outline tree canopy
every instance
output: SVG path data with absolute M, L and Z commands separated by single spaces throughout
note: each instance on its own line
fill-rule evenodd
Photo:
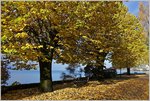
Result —
M 149 47 L 149 6 L 148 2 L 143 2 L 145 1 L 141 2 L 143 1 L 139 2 L 139 12 L 138 17 L 140 21 L 140 22 L 144 28 L 143 33 L 145 36 L 147 40 L 146 43 Z

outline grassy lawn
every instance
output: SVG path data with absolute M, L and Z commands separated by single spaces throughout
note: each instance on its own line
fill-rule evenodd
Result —
M 38 89 L 38 88 L 23 89 L 21 90 L 10 91 L 2 96 L 2 99 L 5 100 L 69 100 L 83 100 L 87 99 L 92 100 L 105 100 L 103 99 L 110 100 L 148 100 L 149 94 L 149 80 L 148 75 L 139 75 L 133 76 L 135 75 L 127 76 L 123 75 L 125 76 L 118 77 L 114 79 L 108 79 L 104 81 L 89 81 L 87 84 L 83 85 L 82 84 L 77 86 L 72 83 L 67 83 L 56 85 L 54 87 L 55 91 L 53 92 L 41 93 Z

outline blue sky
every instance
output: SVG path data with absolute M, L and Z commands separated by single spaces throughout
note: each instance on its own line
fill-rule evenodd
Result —
M 128 2 L 124 2 L 124 3 L 128 8 L 128 12 L 129 12 L 135 15 L 136 16 L 138 16 L 138 10 L 139 12 L 138 5 L 139 1 L 130 1 Z

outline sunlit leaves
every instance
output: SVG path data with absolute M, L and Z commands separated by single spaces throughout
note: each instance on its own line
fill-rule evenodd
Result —
M 148 42 L 149 38 L 149 4 L 146 2 L 142 1 L 140 2 L 139 3 L 139 12 L 138 17 L 140 21 L 140 22 L 144 28 L 143 33 L 142 33 L 146 38 L 147 41 L 146 42 L 147 45 L 149 45 L 149 40 Z
M 17 38 L 27 38 L 28 36 L 28 34 L 24 32 L 20 33 L 18 33 L 14 36 Z
M 127 13 L 127 7 L 121 2 L 110 2 L 106 1 L 92 2 L 50 2 L 46 1 L 20 2 L 7 2 L 3 1 L 2 4 L 2 51 L 6 53 L 10 53 L 13 55 L 18 55 L 20 59 L 28 59 L 37 60 L 38 57 L 43 57 L 44 61 L 46 59 L 40 49 L 45 49 L 49 57 L 51 57 L 50 52 L 54 49 L 54 54 L 52 58 L 56 59 L 58 62 L 67 63 L 73 63 L 77 62 L 82 64 L 86 64 L 92 61 L 96 61 L 97 57 L 102 58 L 102 56 L 99 56 L 99 53 L 111 53 L 115 56 L 108 58 L 115 63 L 125 64 L 126 60 L 135 60 L 136 62 L 140 61 L 145 54 L 147 54 L 146 46 L 143 45 L 144 40 L 141 34 L 143 29 L 140 24 L 136 17 L 131 14 Z M 135 63 L 133 61 L 132 67 Z M 128 56 L 128 59 L 124 58 Z

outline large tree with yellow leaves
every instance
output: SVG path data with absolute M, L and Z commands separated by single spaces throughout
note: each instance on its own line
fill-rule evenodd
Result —
M 68 40 L 70 36 L 75 38 L 75 34 L 74 29 L 76 19 L 72 13 L 76 8 L 77 3 L 75 2 L 2 2 L 2 51 L 4 54 L 11 55 L 13 59 L 19 60 L 23 61 L 34 60 L 39 62 L 40 70 L 40 85 L 43 91 L 53 91 L 52 86 L 52 78 L 51 71 L 52 61 L 55 56 L 56 58 L 56 53 L 60 55 L 60 51 L 67 47 L 67 44 L 65 44 L 65 41 L 70 41 Z
M 120 68 L 127 68 L 127 74 L 130 74 L 130 68 L 140 66 L 138 65 L 144 64 L 148 64 L 148 46 L 144 43 L 146 43 L 146 40 L 143 34 L 142 33 L 143 29 L 138 19 L 134 16 L 128 13 L 127 13 L 124 19 L 122 29 L 123 27 L 124 31 L 122 35 L 121 36 L 121 40 L 120 38 L 117 48 L 119 48 L 113 51 L 111 59 L 114 66 Z

